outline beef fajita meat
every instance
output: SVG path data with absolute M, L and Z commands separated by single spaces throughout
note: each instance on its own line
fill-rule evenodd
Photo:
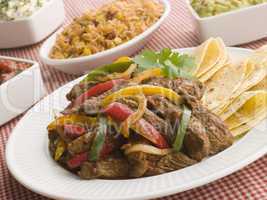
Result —
M 166 121 L 157 115 L 153 112 L 148 109 L 146 109 L 144 114 L 143 117 L 146 121 L 153 125 L 164 137 L 169 143 L 172 143 L 173 139 L 173 132 L 171 124 Z M 124 99 L 117 100 L 120 102 L 127 105 L 131 108 L 135 110 L 136 110 L 138 106 L 137 102 L 134 101 L 130 99 L 122 98 Z
M 136 152 L 128 155 L 128 160 L 130 165 L 129 174 L 130 177 L 134 177 L 149 176 L 156 175 L 168 172 L 186 167 L 195 164 L 196 162 L 195 160 L 191 159 L 184 154 L 182 153 L 171 153 L 164 156 L 154 155 L 148 154 L 141 152 Z
M 176 105 L 175 105 L 165 98 L 157 95 L 152 95 L 154 96 L 148 96 L 147 98 L 148 104 L 148 108 L 158 115 L 164 119 L 168 121 L 172 124 L 176 124 L 177 122 L 177 118 L 179 122 L 182 112 L 182 110 Z
M 179 94 L 183 94 L 185 92 L 192 96 L 196 97 L 199 101 L 201 99 L 204 93 L 204 86 L 200 81 L 187 79 L 185 78 L 177 78 L 173 80 L 174 79 L 162 78 L 153 78 L 146 82 L 146 84 L 156 85 L 154 86 L 160 86 L 172 89 L 173 90 Z
M 192 109 L 192 113 L 195 118 L 199 120 L 206 131 L 206 133 L 208 136 L 210 143 L 210 155 L 212 155 L 217 153 L 225 149 L 233 144 L 234 140 L 234 139 L 231 133 L 227 127 L 224 123 L 218 116 L 214 114 L 202 105 L 196 98 L 189 95 L 183 95 L 188 105 Z
M 182 113 L 182 110 L 163 97 L 157 96 L 151 96 L 147 97 L 149 108 L 155 112 L 148 110 L 144 113 L 144 118 L 152 124 L 154 124 L 157 129 L 161 132 L 171 145 L 174 141 L 175 134 L 179 125 L 180 118 Z M 184 149 L 187 155 L 191 158 L 199 161 L 209 155 L 210 151 L 210 145 L 209 138 L 204 127 L 200 121 L 196 118 L 192 117 L 190 121 L 184 142 Z M 132 104 L 133 106 L 135 102 L 128 100 L 123 100 L 127 105 Z M 159 117 L 160 116 L 164 117 L 163 119 Z M 158 114 L 158 117 L 154 112 Z
M 210 145 L 209 138 L 204 127 L 200 121 L 195 117 L 193 116 L 190 121 L 189 123 L 187 132 L 185 136 L 184 144 L 184 148 L 187 155 L 192 158 L 199 161 L 206 157 L 210 152 Z M 176 106 L 166 99 L 162 97 L 158 96 L 151 96 L 147 98 L 149 107 L 150 108 L 156 113 L 164 117 L 165 121 L 172 125 L 172 132 L 167 134 L 169 135 L 175 133 L 177 130 L 177 126 L 179 126 L 180 116 L 181 118 L 182 110 L 177 106 Z M 171 141 L 173 142 L 174 137 Z
M 74 100 L 75 99 L 91 87 L 95 85 L 98 82 L 93 81 L 89 82 L 76 84 L 66 96 L 66 98 L 70 101 Z
M 101 160 L 95 163 L 87 162 L 83 163 L 83 164 L 79 173 L 79 176 L 84 179 L 90 179 L 99 178 L 112 179 L 127 178 L 128 176 L 128 171 L 129 165 L 127 161 L 127 160 L 119 158 L 106 158 L 108 159 Z
M 74 140 L 69 143 L 68 142 L 68 147 L 67 147 L 69 152 L 74 155 L 77 154 L 87 151 L 89 151 L 91 147 L 96 134 L 96 132 L 89 132 L 84 135 Z
M 211 146 L 210 143 L 208 135 L 207 135 L 205 127 L 202 124 L 196 117 L 192 116 L 188 126 L 186 134 L 184 139 L 184 143 L 183 144 L 185 153 L 191 158 L 200 161 L 204 158 L 209 155 Z
M 109 76 L 98 82 L 82 82 L 74 87 L 66 97 L 71 101 L 68 107 L 63 111 L 63 115 L 49 126 L 49 149 L 53 159 L 68 170 L 78 175 L 84 179 L 93 179 L 97 178 L 114 179 L 134 178 L 158 175 L 180 169 L 194 164 L 209 156 L 218 153 L 233 144 L 233 137 L 222 120 L 202 105 L 201 101 L 204 91 L 203 83 L 185 78 L 155 78 L 148 79 L 137 85 L 135 81 L 119 79 L 110 80 Z M 108 103 L 105 107 L 102 100 L 111 94 L 117 97 Z M 151 73 L 159 70 L 148 70 L 140 76 L 146 78 L 147 74 L 151 77 Z M 122 91 L 123 95 L 119 97 L 117 91 L 132 86 Z M 140 91 L 143 98 L 136 98 Z M 133 73 L 138 74 L 138 70 Z
M 95 115 L 100 112 L 101 108 L 101 100 L 108 95 L 122 88 L 135 85 L 134 83 L 130 83 L 129 81 L 125 80 L 115 87 L 111 89 L 96 97 L 91 97 L 88 99 L 82 104 L 81 105 L 69 106 L 63 111 L 64 114 L 77 113 L 83 113 L 89 115 Z M 76 92 L 73 92 L 72 96 L 74 96 L 74 93 Z M 79 87 L 77 84 L 76 87 Z M 79 90 L 80 91 L 78 88 L 77 91 Z M 83 92 L 85 92 L 84 89 Z M 80 93 L 79 95 L 81 95 Z M 72 100 L 74 100 L 73 98 Z M 70 96 L 70 93 L 69 94 Z M 77 98 L 77 95 L 76 96 Z

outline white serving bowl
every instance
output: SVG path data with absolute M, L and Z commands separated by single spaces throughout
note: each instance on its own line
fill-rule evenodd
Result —
M 46 4 L 32 15 L 26 18 L 10 21 L 0 21 L 0 49 L 8 48 L 12 48 L 24 46 L 34 44 L 39 42 L 55 31 L 63 22 L 65 14 L 64 13 L 64 7 L 63 0 L 52 0 Z
M 199 31 L 199 36 L 201 43 L 211 37 L 221 37 L 228 46 L 236 45 L 246 43 L 257 40 L 262 38 L 267 37 L 267 28 L 266 24 L 267 16 L 267 3 L 260 4 L 253 6 L 232 11 L 209 17 L 205 17 L 201 18 L 192 7 L 190 3 L 190 0 L 186 0 L 187 4 L 192 16 L 198 27 Z
M 46 93 L 43 83 L 40 71 L 39 64 L 36 62 L 28 60 L 15 58 L 11 57 L 0 56 L 0 59 L 4 59 L 13 60 L 19 62 L 29 63 L 33 65 L 32 66 L 9 80 L 0 85 L 0 126 L 17 116 L 25 111 L 42 98 Z
M 163 14 L 159 20 L 149 28 L 141 34 L 137 36 L 131 40 L 123 44 L 113 48 L 88 56 L 81 57 L 68 59 L 52 59 L 48 56 L 54 44 L 57 36 L 62 30 L 62 29 L 58 31 L 49 38 L 43 45 L 40 50 L 40 55 L 43 62 L 57 69 L 66 73 L 73 74 L 83 74 L 87 72 L 95 67 L 110 63 L 110 61 L 115 59 L 121 56 L 129 56 L 141 49 L 150 37 L 160 26 L 170 13 L 170 4 L 168 0 L 160 0 L 158 1 L 164 4 L 165 10 Z

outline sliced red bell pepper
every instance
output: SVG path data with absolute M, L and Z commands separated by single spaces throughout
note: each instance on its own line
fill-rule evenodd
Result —
M 101 151 L 100 152 L 100 158 L 104 158 L 111 153 L 114 149 L 114 145 L 107 142 L 106 141 L 105 139 L 105 143 L 104 143 Z
M 86 129 L 84 127 L 74 124 L 64 124 L 64 132 L 66 135 L 66 136 L 71 138 L 74 139 L 81 136 L 82 135 L 86 133 Z
M 83 102 L 91 97 L 96 96 L 98 96 L 103 93 L 107 91 L 112 89 L 115 85 L 119 84 L 125 79 L 118 79 L 109 81 L 101 83 L 100 83 L 88 89 L 87 91 L 82 94 L 77 98 L 76 98 L 72 104 L 74 106 L 81 105 Z
M 161 148 L 168 148 L 168 144 L 165 139 L 150 123 L 143 119 L 139 119 L 135 124 L 132 124 L 131 128 L 142 136 L 150 141 L 158 147 Z M 111 104 L 104 110 L 105 115 L 106 114 L 116 121 L 121 122 L 122 122 L 127 119 L 130 115 L 134 113 L 129 107 L 123 104 L 116 102 L 115 102 Z
M 88 160 L 88 153 L 86 152 L 79 154 L 76 155 L 67 162 L 68 167 L 72 169 L 74 169 L 82 165 L 82 163 Z

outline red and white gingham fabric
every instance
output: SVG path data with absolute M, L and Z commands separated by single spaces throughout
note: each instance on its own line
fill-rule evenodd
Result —
M 236 200 L 267 200 L 267 155 L 247 167 L 235 173 L 217 181 L 201 187 L 188 191 L 160 199 L 163 200 Z M 147 44 L 146 48 L 158 50 L 164 47 L 176 48 L 196 46 L 198 44 L 198 40 L 196 32 L 196 28 L 193 23 L 183 0 L 170 0 L 172 7 L 172 11 L 171 15 L 166 22 Z M 18 117 L 0 128 L 0 200 L 46 200 L 47 198 L 38 195 L 26 189 L 15 180 L 8 172 L 5 161 L 5 146 L 9 136 L 21 117 Z M 6 55 L 31 59 L 35 60 L 41 64 L 42 74 L 47 89 L 49 93 L 66 83 L 77 77 L 70 76 L 57 71 L 41 63 L 38 53 L 41 44 L 30 47 L 11 50 L 0 50 L 0 55 Z M 78 15 L 88 8 L 94 8 L 107 1 L 103 0 L 65 0 L 65 7 L 67 15 L 65 23 L 68 23 L 73 17 Z M 251 48 L 257 48 L 267 43 L 267 38 L 250 44 L 242 45 L 242 47 Z

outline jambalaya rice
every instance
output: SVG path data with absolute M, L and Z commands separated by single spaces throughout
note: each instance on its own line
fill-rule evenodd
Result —
M 130 40 L 143 32 L 158 20 L 161 16 L 164 10 L 163 5 L 153 0 L 115 0 L 101 7 L 95 11 L 89 10 L 80 17 L 77 18 L 58 35 L 56 42 L 49 56 L 54 59 L 62 59 L 78 57 L 91 55 L 117 46 Z

